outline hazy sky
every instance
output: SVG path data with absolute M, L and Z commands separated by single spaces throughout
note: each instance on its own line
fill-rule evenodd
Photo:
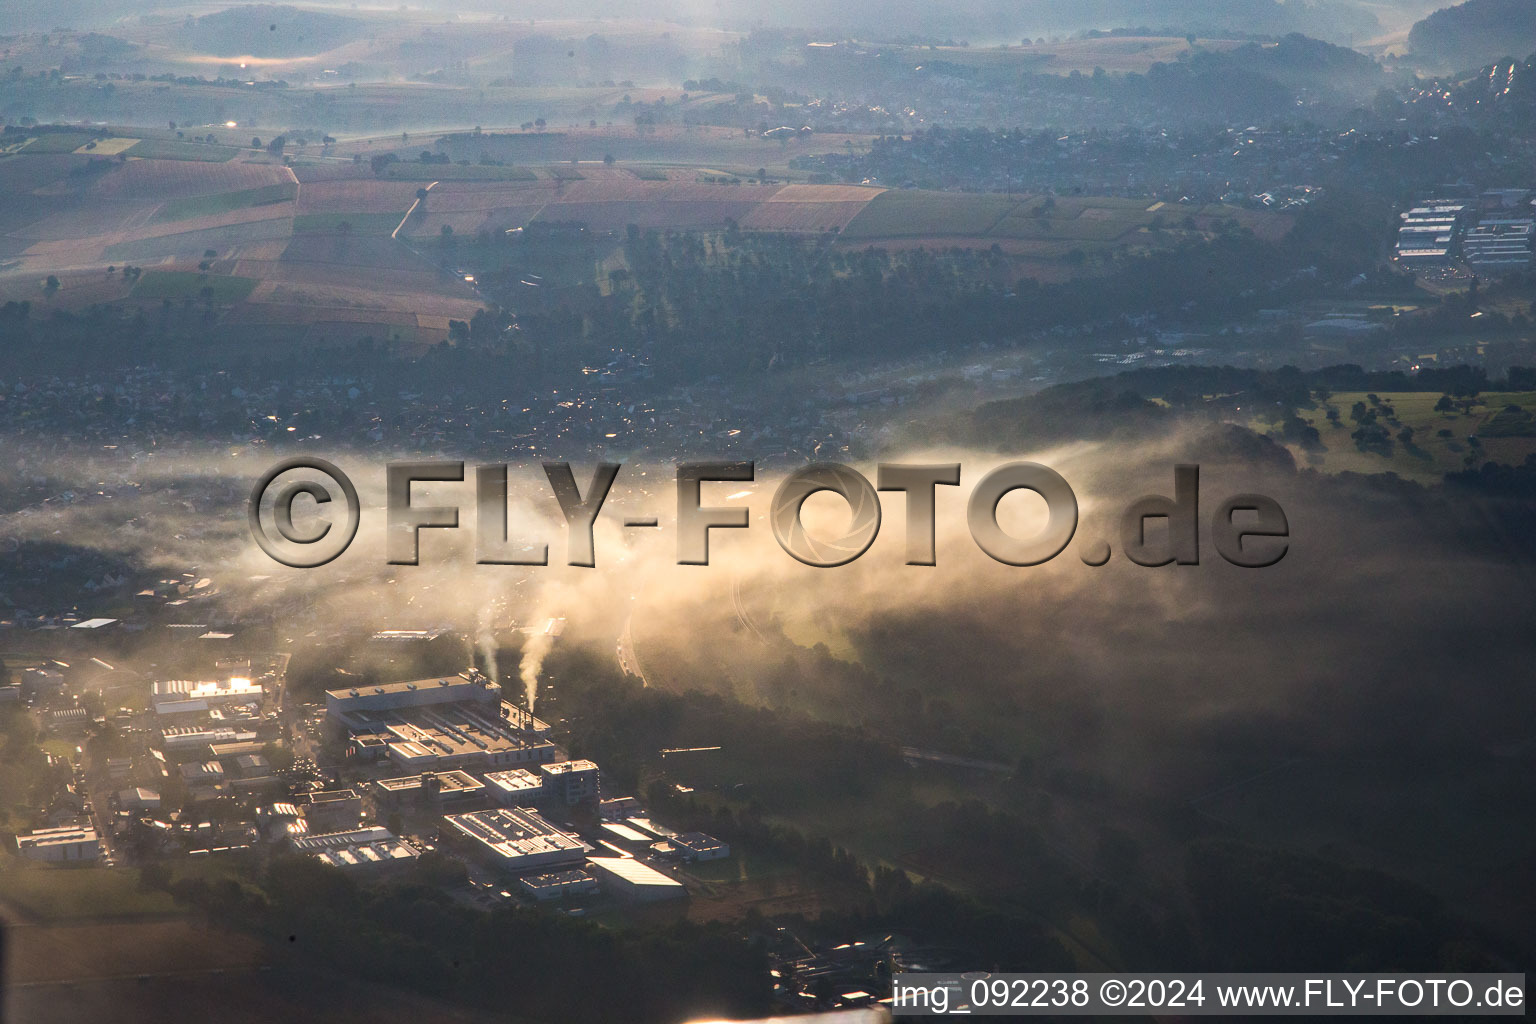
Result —
M 1425 0 L 1393 0 L 1369 4 L 1356 0 L 1317 0 L 1282 3 L 1271 0 L 970 0 L 940 4 L 927 0 L 847 0 L 833 5 L 814 0 L 638 0 L 618 11 L 605 0 L 532 0 L 511 5 L 495 0 L 437 0 L 431 4 L 409 4 L 414 9 L 508 14 L 519 18 L 652 17 L 742 29 L 762 24 L 876 36 L 931 35 L 963 37 L 977 43 L 1017 42 L 1023 35 L 1133 26 L 1188 29 L 1211 28 L 1262 33 L 1298 31 L 1339 42 L 1362 40 L 1385 29 L 1406 27 L 1379 22 L 1418 17 L 1436 5 Z M 117 18 L 145 15 L 180 17 L 192 12 L 205 13 L 214 5 L 160 5 L 147 0 L 59 0 L 46 6 L 7 0 L 6 30 L 44 31 L 58 27 L 106 29 Z M 367 4 L 302 4 L 346 10 Z M 388 12 L 396 5 L 380 4 L 375 9 Z

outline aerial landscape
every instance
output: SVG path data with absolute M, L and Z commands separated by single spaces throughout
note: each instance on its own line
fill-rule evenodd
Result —
M 25 1023 L 145 1021 L 878 1022 L 938 1015 L 1241 1017 L 1219 978 L 1290 979 L 1270 1013 L 1317 1013 L 1306 978 L 1469 985 L 1461 1015 L 1515 1014 L 1536 945 L 1536 692 L 1530 684 L 1536 567 L 1536 0 L 992 0 L 813 3 L 412 0 L 408 3 L 59 0 L 0 11 L 0 985 L 0 1019 Z M 1007 979 L 1034 979 L 1065 1001 L 1003 1002 Z

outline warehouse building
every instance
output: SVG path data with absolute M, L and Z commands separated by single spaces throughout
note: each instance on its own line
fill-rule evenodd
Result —
M 1483 219 L 1464 236 L 1462 243 L 1462 255 L 1469 268 L 1479 273 L 1497 275 L 1528 269 L 1532 261 L 1532 241 L 1536 228 L 1536 220 L 1528 215 L 1503 215 Z
M 512 807 L 445 816 L 440 834 L 443 843 L 465 852 L 482 862 L 512 874 L 579 864 L 589 850 L 580 840 L 557 829 L 534 810 Z
M 29 833 L 16 835 L 16 843 L 19 856 L 33 860 L 58 863 L 77 863 L 95 861 L 101 856 L 101 845 L 94 827 L 87 824 L 35 830 Z
M 328 865 L 352 871 L 373 873 L 390 869 L 411 866 L 419 856 L 419 852 L 383 827 L 370 827 L 335 833 L 298 836 L 291 840 L 296 851 Z
M 264 695 L 263 687 L 249 678 L 232 677 L 222 680 L 200 681 L 179 680 L 156 681 L 152 690 L 152 705 L 156 715 L 188 714 L 193 713 L 207 714 L 210 710 L 224 707 L 260 705 Z
M 588 867 L 595 871 L 604 888 L 622 898 L 640 902 L 655 902 L 686 896 L 686 890 L 680 882 L 632 858 L 606 857 L 594 857 L 587 860 Z
M 540 901 L 591 894 L 601 887 L 596 878 L 579 868 L 563 871 L 526 876 L 518 880 L 518 887 L 526 895 Z
M 478 772 L 523 766 L 531 768 L 558 758 L 560 751 L 548 737 L 548 725 L 501 700 L 500 689 L 477 672 L 459 676 L 327 692 L 326 728 L 329 736 L 345 744 L 347 756 L 357 761 L 389 760 L 412 774 L 459 769 Z

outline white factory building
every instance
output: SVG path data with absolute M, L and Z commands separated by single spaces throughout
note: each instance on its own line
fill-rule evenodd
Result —
M 249 678 L 232 677 L 222 680 L 168 680 L 155 682 L 152 691 L 152 705 L 157 715 L 192 713 L 206 713 L 216 708 L 232 706 L 261 704 L 264 693 L 263 687 Z
M 475 856 L 478 860 L 513 874 L 580 864 L 590 849 L 578 839 L 563 832 L 545 820 L 537 811 L 513 807 L 445 816 L 439 833 L 443 843 Z
M 74 863 L 94 861 L 101 856 L 101 845 L 97 834 L 91 825 L 77 825 L 36 830 L 29 833 L 16 835 L 16 844 L 19 855 L 27 859 L 60 863 Z
M 357 871 L 372 871 L 411 865 L 419 855 L 418 851 L 383 827 L 369 827 L 336 833 L 297 836 L 291 840 L 295 850 L 330 866 Z
M 604 888 L 620 897 L 640 902 L 653 902 L 684 897 L 686 888 L 675 879 L 632 858 L 614 857 L 594 857 L 587 861 L 588 867 L 596 873 Z

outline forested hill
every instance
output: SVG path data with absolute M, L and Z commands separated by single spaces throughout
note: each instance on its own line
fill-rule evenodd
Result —
M 1531 0 L 1467 0 L 1467 2 L 1439 10 L 1413 25 L 1409 35 L 1409 43 L 1415 58 L 1452 70 L 1471 70 L 1504 58 L 1522 59 L 1536 52 L 1536 3 Z

